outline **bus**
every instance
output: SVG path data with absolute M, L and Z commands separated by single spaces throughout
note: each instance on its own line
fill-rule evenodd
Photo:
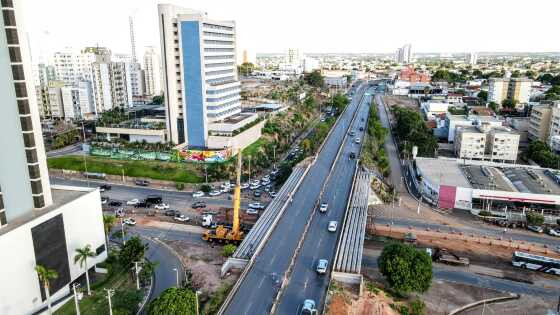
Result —
M 536 255 L 528 253 L 516 251 L 513 255 L 512 260 L 512 265 L 518 267 L 531 270 L 540 271 L 552 274 L 560 275 L 560 259 L 557 259 L 544 256 Z

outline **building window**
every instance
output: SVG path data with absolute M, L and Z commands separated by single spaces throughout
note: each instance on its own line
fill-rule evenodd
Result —
M 22 116 L 24 117 L 20 117 L 20 119 L 22 131 L 32 131 L 33 129 L 32 121 L 31 116 Z
M 29 183 L 31 183 L 32 193 L 35 195 L 42 194 L 42 184 L 41 180 L 33 180 Z
M 20 51 L 19 47 L 9 47 L 9 53 L 11 62 L 22 62 L 21 54 Z
M 97 256 L 104 252 L 105 250 L 105 244 L 100 245 L 97 249 L 96 247 L 96 254 Z
M 13 79 L 17 81 L 20 81 L 25 80 L 24 70 L 23 69 L 23 65 L 19 64 L 15 65 L 12 65 L 12 69 Z
M 45 203 L 43 195 L 39 195 L 41 196 L 35 196 L 33 197 L 34 205 L 35 208 L 43 208 L 45 205 Z
M 40 171 L 38 163 L 33 165 L 28 165 L 29 172 L 30 178 L 31 179 L 40 179 Z
M 8 45 L 18 45 L 19 43 L 17 32 L 17 29 L 7 28 L 5 29 L 6 33 L 7 41 Z
M 7 26 L 16 26 L 15 16 L 14 14 L 14 10 L 3 10 L 4 25 Z
M 0 214 L 0 226 L 6 225 L 7 223 L 7 221 L 5 211 L 1 211 Z M 1 203 L 1 198 L 0 201 Z
M 26 148 L 31 148 L 35 147 L 34 133 L 23 133 L 24 144 Z
M 30 114 L 29 104 L 28 100 L 24 99 L 26 100 L 17 100 L 19 113 L 21 115 L 26 115 Z
M 15 83 L 14 84 L 16 93 L 16 97 L 20 98 L 23 97 L 27 97 L 26 85 L 25 82 L 17 82 Z
M 25 150 L 26 154 L 27 161 L 29 164 L 33 164 L 38 162 L 37 158 L 37 154 L 35 149 L 27 149 Z
M 13 1 L 11 0 L 1 0 L 1 6 L 4 7 L 13 8 Z

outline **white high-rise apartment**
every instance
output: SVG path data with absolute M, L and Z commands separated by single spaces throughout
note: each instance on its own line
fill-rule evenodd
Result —
M 1 0 L 1 4 L 3 12 L 3 23 L 0 23 L 0 97 L 2 106 L 0 106 L 0 151 L 0 222 L 0 226 L 23 215 L 33 209 L 40 209 L 50 205 L 52 200 L 38 109 L 34 85 L 26 34 L 21 27 L 22 16 L 20 10 L 18 1 Z
M 160 95 L 162 91 L 161 84 L 162 80 L 161 71 L 161 63 L 159 55 L 156 50 L 153 46 L 145 47 L 144 58 L 145 84 L 146 95 L 154 96 L 155 95 Z
M 475 65 L 477 64 L 478 54 L 474 52 L 472 52 L 467 54 L 469 64 L 474 66 Z
M 93 108 L 92 107 L 93 103 L 92 98 L 91 85 L 89 81 L 82 81 L 76 86 L 66 86 L 61 88 L 61 93 L 62 101 L 64 109 L 64 119 L 68 120 L 71 119 L 82 119 L 93 112 Z
M 2 258 L 0 262 L 0 314 L 45 314 L 50 303 L 54 311 L 64 303 L 60 303 L 70 295 L 70 283 L 83 280 L 85 269 L 74 262 L 76 249 L 89 245 L 94 253 L 87 261 L 90 269 L 107 258 L 99 190 L 64 186 L 50 186 L 45 153 L 36 99 L 26 33 L 22 27 L 23 21 L 22 6 L 19 0 L 0 0 L 0 87 L 0 169 L 0 251 Z M 37 265 L 55 271 L 58 276 L 49 281 L 50 301 L 36 270 Z
M 403 48 L 398 48 L 395 55 L 395 59 L 397 63 L 406 64 L 411 62 L 412 60 L 412 51 L 411 44 L 407 44 L 402 47 Z
M 507 98 L 508 80 L 503 78 L 491 78 L 488 82 L 489 87 L 488 88 L 488 96 L 487 101 L 496 103 L 501 106 L 503 100 Z
M 158 9 L 163 68 L 165 102 L 169 140 L 174 143 L 185 143 L 191 147 L 203 148 L 207 146 L 209 124 L 220 121 L 241 112 L 240 89 L 236 66 L 236 26 L 234 21 L 220 21 L 209 19 L 206 13 L 165 4 L 159 4 Z

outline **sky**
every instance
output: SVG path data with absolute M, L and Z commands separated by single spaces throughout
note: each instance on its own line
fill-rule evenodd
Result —
M 342 0 L 282 0 L 278 1 L 262 0 L 193 0 L 187 1 L 169 0 L 164 2 L 204 11 L 213 19 L 235 20 L 237 24 L 238 54 L 247 49 L 250 54 L 283 52 L 288 48 L 296 48 L 305 53 L 390 53 L 407 43 L 411 43 L 415 52 L 463 52 L 476 51 L 523 52 L 541 52 L 560 51 L 559 28 L 557 24 L 560 1 L 554 0 L 396 0 L 390 1 Z M 141 55 L 144 46 L 152 45 L 159 48 L 159 31 L 157 21 L 157 4 L 162 1 L 150 0 L 22 0 L 24 5 L 24 18 L 34 58 L 67 47 L 79 48 L 98 44 L 118 53 L 130 53 L 128 18 L 131 14 L 135 21 L 137 48 Z

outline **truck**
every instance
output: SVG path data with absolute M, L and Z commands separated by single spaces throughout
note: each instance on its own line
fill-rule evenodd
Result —
M 215 224 L 212 214 L 204 214 L 202 217 L 202 223 L 201 221 L 202 227 L 206 227 L 210 228 L 214 226 Z
M 443 248 L 436 248 L 432 257 L 435 261 L 448 264 L 455 265 L 468 266 L 470 263 L 469 259 L 465 257 L 460 257 L 457 255 Z

